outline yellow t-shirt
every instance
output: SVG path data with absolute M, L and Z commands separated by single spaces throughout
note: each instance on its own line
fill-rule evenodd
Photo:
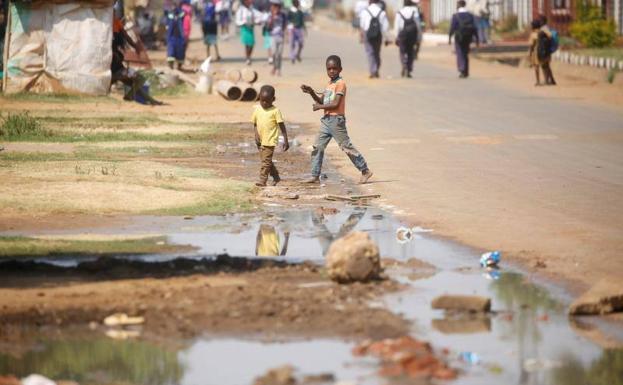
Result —
M 276 146 L 278 143 L 279 131 L 279 124 L 284 122 L 282 115 L 279 109 L 274 106 L 264 110 L 259 104 L 255 109 L 251 118 L 251 122 L 256 124 L 262 146 Z

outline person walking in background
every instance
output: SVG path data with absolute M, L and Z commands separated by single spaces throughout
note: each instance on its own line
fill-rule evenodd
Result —
M 478 38 L 476 25 L 474 16 L 465 9 L 466 3 L 464 0 L 459 0 L 457 3 L 457 12 L 452 16 L 449 34 L 449 44 L 451 44 L 452 38 L 454 35 L 454 43 L 457 60 L 457 66 L 460 78 L 467 78 L 469 75 L 469 52 L 471 43 L 474 39 L 478 45 Z
M 531 22 L 532 31 L 529 40 L 529 56 L 530 66 L 534 68 L 536 80 L 535 86 L 541 86 L 540 75 L 540 71 L 543 70 L 544 79 L 546 85 L 556 85 L 550 66 L 551 56 L 551 33 L 548 28 L 544 29 L 541 20 L 536 19 Z
M 236 13 L 236 25 L 240 27 L 240 35 L 241 41 L 245 48 L 246 65 L 251 65 L 252 61 L 252 55 L 255 43 L 254 27 L 261 19 L 261 15 L 252 5 L 252 0 L 243 0 Z
M 411 78 L 413 69 L 413 62 L 415 58 L 415 47 L 421 41 L 422 31 L 419 14 L 419 10 L 411 0 L 404 0 L 404 7 L 398 11 L 395 18 L 394 31 L 396 38 L 396 43 L 399 48 L 399 54 L 402 67 L 401 76 Z
M 271 0 L 270 15 L 267 24 L 271 39 L 272 61 L 273 68 L 270 74 L 280 76 L 281 74 L 282 61 L 284 42 L 285 44 L 285 33 L 287 26 L 287 16 L 282 10 L 282 4 L 281 0 Z
M 304 36 L 306 33 L 305 18 L 305 14 L 300 8 L 300 0 L 292 0 L 292 7 L 289 12 L 288 17 L 289 22 L 288 26 L 290 43 L 290 58 L 293 65 L 297 60 L 301 62 L 301 54 L 304 44 Z
M 386 13 L 381 7 L 378 0 L 370 0 L 370 4 L 360 15 L 360 23 L 362 38 L 365 48 L 369 65 L 370 78 L 380 78 L 379 71 L 381 64 L 381 58 L 380 54 L 383 41 L 386 37 L 387 32 L 389 28 L 389 24 Z M 385 40 L 386 44 L 389 42 Z
M 183 23 L 183 33 L 185 42 L 184 51 L 187 49 L 190 38 L 191 31 L 192 29 L 192 25 L 193 9 L 190 3 L 190 0 L 183 0 L 182 3 L 181 8 L 184 12 Z
M 231 22 L 231 0 L 220 0 L 215 4 L 216 8 L 216 12 L 218 13 L 218 20 L 220 27 L 221 31 L 221 35 L 225 40 L 229 38 L 229 26 Z
M 221 60 L 218 48 L 218 27 L 216 7 L 213 0 L 207 0 L 204 6 L 202 20 L 202 28 L 204 43 L 206 46 L 206 57 L 210 57 L 210 47 L 214 46 L 216 57 L 213 61 L 217 61 Z
M 176 61 L 178 69 L 181 69 L 185 58 L 185 50 L 186 42 L 184 36 L 183 22 L 185 14 L 181 7 L 180 1 L 178 0 L 172 10 L 166 12 L 165 16 L 166 20 L 166 31 L 167 53 L 167 60 L 169 67 L 173 69 Z

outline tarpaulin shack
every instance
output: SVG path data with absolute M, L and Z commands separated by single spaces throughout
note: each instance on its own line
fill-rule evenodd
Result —
M 5 69 L 2 81 L 4 93 L 27 92 L 48 92 L 81 93 L 93 95 L 104 95 L 108 93 L 111 77 L 113 0 L 11 0 L 9 4 L 8 21 L 4 52 Z

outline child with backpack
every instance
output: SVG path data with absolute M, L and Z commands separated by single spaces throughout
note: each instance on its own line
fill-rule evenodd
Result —
M 541 86 L 540 75 L 541 69 L 545 78 L 545 85 L 556 85 L 550 66 L 553 40 L 549 29 L 544 29 L 540 20 L 536 19 L 531 22 L 532 31 L 530 35 L 529 46 L 530 46 L 529 55 L 530 65 L 535 71 L 536 82 L 535 86 Z
M 401 77 L 412 78 L 413 62 L 415 58 L 415 47 L 421 40 L 422 32 L 420 22 L 419 10 L 412 0 L 405 0 L 403 8 L 397 12 L 395 20 L 394 30 L 396 37 L 396 44 L 399 48 L 399 53 L 402 66 L 402 70 Z
M 370 78 L 379 78 L 379 70 L 381 63 L 381 58 L 380 53 L 383 40 L 389 28 L 389 24 L 386 12 L 382 8 L 380 4 L 380 0 L 370 0 L 370 5 L 360 13 L 360 25 L 362 33 L 362 38 L 365 48 L 369 65 Z M 389 43 L 386 39 L 386 45 Z
M 270 0 L 270 15 L 268 18 L 266 25 L 270 35 L 272 57 L 272 61 L 273 68 L 270 74 L 279 76 L 281 75 L 282 59 L 285 37 L 285 33 L 287 26 L 287 15 L 282 10 L 282 4 L 281 0 Z
M 449 44 L 451 44 L 452 37 L 454 36 L 455 49 L 457 60 L 457 70 L 458 68 L 460 78 L 467 78 L 469 75 L 469 56 L 470 46 L 473 40 L 475 40 L 477 45 L 479 44 L 478 36 L 475 19 L 473 15 L 466 10 L 466 0 L 459 0 L 457 3 L 457 12 L 452 16 L 449 34 Z
M 210 47 L 214 46 L 216 57 L 213 61 L 219 61 L 221 58 L 219 54 L 217 40 L 218 42 L 218 29 L 217 14 L 216 7 L 213 0 L 208 0 L 204 7 L 202 21 L 202 30 L 204 38 L 204 44 L 206 45 L 207 55 L 206 57 L 210 57 Z

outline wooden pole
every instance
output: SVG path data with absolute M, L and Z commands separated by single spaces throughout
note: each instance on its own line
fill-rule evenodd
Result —
M 12 21 L 11 14 L 12 14 L 11 9 L 11 2 L 12 1 L 8 0 L 7 15 L 4 16 L 7 18 L 6 25 L 6 29 L 4 46 L 3 51 L 3 67 L 2 88 L 2 92 L 5 93 L 8 81 L 8 63 L 10 43 L 11 29 L 12 29 L 11 22 Z

